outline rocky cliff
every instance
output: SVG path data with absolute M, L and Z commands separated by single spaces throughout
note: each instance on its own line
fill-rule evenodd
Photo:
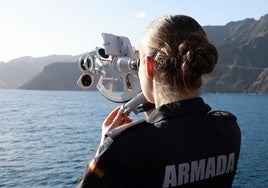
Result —
M 248 19 L 236 22 L 231 22 L 223 26 L 203 26 L 206 32 L 210 41 L 215 44 L 218 50 L 220 58 L 214 72 L 209 76 L 204 79 L 204 84 L 203 91 L 210 92 L 254 93 L 268 93 L 268 20 L 268 14 L 260 18 L 260 20 Z

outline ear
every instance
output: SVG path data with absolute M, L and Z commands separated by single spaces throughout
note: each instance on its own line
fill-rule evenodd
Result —
M 146 57 L 146 72 L 148 77 L 151 78 L 153 77 L 154 73 L 154 61 L 151 57 L 147 56 Z

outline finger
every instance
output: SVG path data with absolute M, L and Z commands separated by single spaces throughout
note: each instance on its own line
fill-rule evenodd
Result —
M 133 121 L 131 118 L 125 116 L 125 117 L 122 118 L 119 124 L 121 125 L 125 124 L 130 123 Z
M 119 107 L 117 108 L 115 108 L 107 117 L 104 121 L 104 124 L 107 125 L 111 124 L 117 115 L 118 113 Z
M 117 115 L 114 117 L 112 124 L 112 126 L 117 126 L 121 125 L 121 122 L 125 120 L 126 116 L 121 112 L 123 111 L 118 111 Z
M 104 126 L 108 128 L 109 126 L 109 130 L 110 130 L 118 126 L 122 125 L 122 122 L 126 122 L 125 121 L 124 119 L 128 116 L 126 116 L 118 109 L 117 109 L 113 111 L 108 117 L 104 123 Z

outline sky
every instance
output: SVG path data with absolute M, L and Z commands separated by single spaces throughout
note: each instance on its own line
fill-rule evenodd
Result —
M 12 59 L 18 58 L 24 56 L 41 57 L 54 54 L 61 55 L 78 55 L 93 50 L 97 47 L 102 47 L 103 41 L 100 33 L 111 33 L 115 35 L 128 37 L 134 47 L 138 49 L 140 39 L 146 27 L 155 19 L 161 16 L 169 14 L 184 14 L 192 17 L 198 21 L 202 26 L 209 25 L 224 25 L 231 21 L 238 21 L 247 18 L 253 18 L 257 21 L 262 16 L 268 13 L 268 0 L 202 0 L 95 0 L 0 0 L 0 61 L 7 62 Z

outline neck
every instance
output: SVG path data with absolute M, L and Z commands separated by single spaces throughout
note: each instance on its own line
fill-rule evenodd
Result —
M 174 102 L 188 99 L 193 98 L 195 98 L 199 96 L 198 91 L 184 92 L 177 92 L 174 94 L 169 94 L 169 95 L 162 91 L 163 92 L 159 91 L 154 93 L 154 100 L 156 108 L 162 105 Z

